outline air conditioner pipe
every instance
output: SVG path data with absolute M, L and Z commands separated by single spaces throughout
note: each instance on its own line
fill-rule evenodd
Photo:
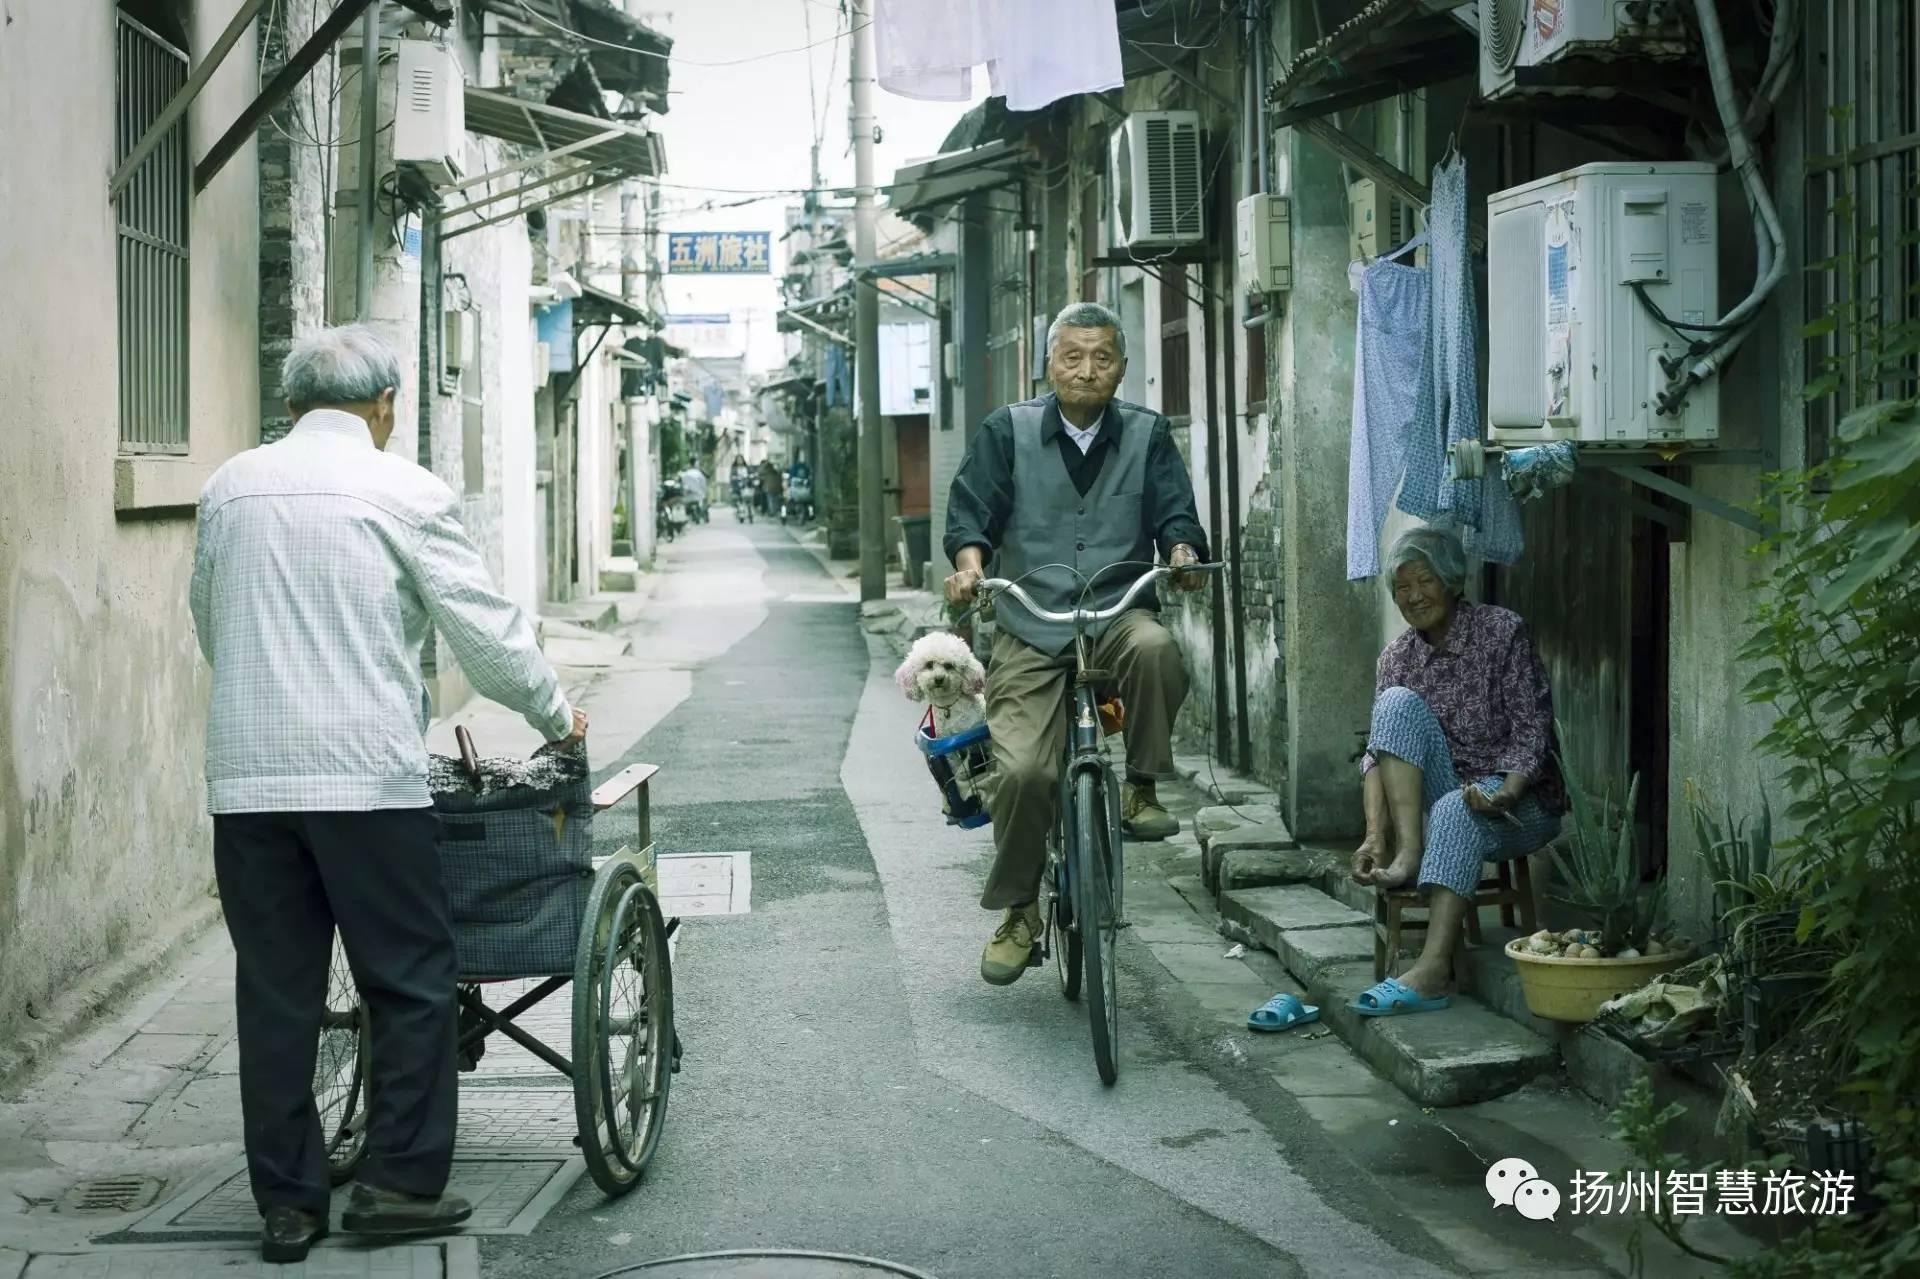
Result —
M 1760 276 L 1748 296 L 1718 321 L 1720 328 L 1734 330 L 1716 348 L 1691 365 L 1683 388 L 1661 397 L 1663 408 L 1676 407 L 1687 389 L 1718 373 L 1749 336 L 1746 325 L 1785 275 L 1785 237 L 1736 103 L 1732 75 L 1714 0 L 1694 0 L 1716 104 L 1728 141 L 1733 164 L 1746 189 L 1748 202 L 1754 214 Z
M 1794 53 L 1803 15 L 1799 0 L 1777 0 L 1767 62 L 1759 80 L 1753 100 L 1749 104 L 1741 122 L 1750 138 L 1758 135 L 1770 118 L 1795 68 Z M 1719 166 L 1730 161 L 1727 146 L 1714 146 L 1710 141 L 1694 144 L 1695 157 Z

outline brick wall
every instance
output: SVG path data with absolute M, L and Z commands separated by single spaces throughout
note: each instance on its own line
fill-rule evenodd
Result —
M 295 337 L 325 322 L 326 237 L 327 213 L 326 167 L 334 157 L 319 144 L 336 137 L 337 123 L 330 102 L 334 87 L 332 59 L 317 66 L 258 130 L 260 225 L 260 357 L 261 443 L 279 439 L 291 427 L 280 382 L 280 366 Z M 281 6 L 261 51 L 263 84 L 310 35 L 318 9 L 296 4 Z

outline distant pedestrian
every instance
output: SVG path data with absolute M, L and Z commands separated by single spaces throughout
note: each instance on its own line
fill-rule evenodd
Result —
M 699 520 L 708 500 L 707 478 L 697 461 L 689 461 L 686 467 L 679 475 L 684 501 L 693 509 L 694 519 Z
M 294 426 L 284 440 L 239 454 L 213 475 L 201 498 L 190 604 L 200 646 L 213 671 L 206 762 L 217 880 L 235 953 L 241 1096 L 251 1189 L 264 1219 L 263 1256 L 270 1262 L 298 1262 L 328 1230 L 329 1165 L 311 1085 L 336 926 L 371 1020 L 365 1163 L 343 1219 L 346 1229 L 381 1234 L 444 1232 L 469 1218 L 470 1205 L 445 1193 L 457 1124 L 456 959 L 449 893 L 442 877 L 423 736 L 431 714 L 418 659 L 431 625 L 477 691 L 519 712 L 550 741 L 583 741 L 587 718 L 570 706 L 524 612 L 494 589 L 480 554 L 459 525 L 460 499 L 430 472 L 382 450 L 393 431 L 401 352 L 371 328 L 327 329 L 295 344 L 281 371 Z
M 762 461 L 759 472 L 759 501 L 762 512 L 770 515 L 777 514 L 783 497 L 783 481 L 778 469 L 769 458 Z

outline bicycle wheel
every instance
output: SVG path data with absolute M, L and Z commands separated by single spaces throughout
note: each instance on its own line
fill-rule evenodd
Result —
M 1113 900 L 1113 849 L 1103 782 L 1099 774 L 1086 771 L 1074 779 L 1074 827 L 1069 839 L 1073 887 L 1095 1061 L 1102 1082 L 1110 1086 L 1117 1078 L 1118 1055 L 1117 944 L 1118 913 Z
M 1062 892 L 1061 885 L 1065 869 L 1062 859 L 1058 825 L 1049 838 L 1048 861 L 1043 883 L 1047 951 L 1051 954 L 1063 994 L 1068 1001 L 1078 1001 L 1081 987 L 1082 950 L 1080 936 L 1074 924 L 1070 891 Z
M 330 968 L 327 998 L 316 1054 L 312 1089 L 320 1117 L 330 1179 L 337 1186 L 351 1179 L 365 1153 L 367 1129 L 367 1100 L 366 1077 L 369 1058 L 370 1028 L 366 1008 L 360 998 L 342 946 L 336 934 Z

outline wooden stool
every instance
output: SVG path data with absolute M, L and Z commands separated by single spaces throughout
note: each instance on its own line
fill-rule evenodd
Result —
M 1522 929 L 1529 934 L 1538 928 L 1527 855 L 1491 863 L 1495 873 L 1479 882 L 1463 916 L 1463 936 L 1456 944 L 1456 951 L 1466 943 L 1483 944 L 1478 911 L 1485 906 L 1499 905 L 1502 927 L 1514 927 L 1517 918 Z M 1403 933 L 1426 931 L 1428 903 L 1417 890 L 1402 889 L 1376 893 L 1374 932 L 1375 981 L 1384 979 L 1399 957 Z M 1407 918 L 1409 910 L 1421 913 L 1419 918 Z

